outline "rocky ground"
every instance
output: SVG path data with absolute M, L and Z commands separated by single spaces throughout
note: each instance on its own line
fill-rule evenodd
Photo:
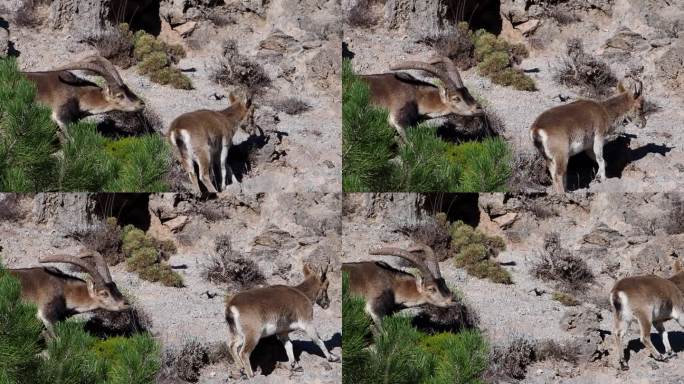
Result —
M 123 264 L 111 267 L 113 279 L 124 293 L 133 297 L 137 306 L 150 318 L 150 330 L 166 351 L 178 351 L 188 341 L 195 340 L 206 346 L 226 342 L 227 328 L 225 321 L 224 302 L 225 296 L 234 292 L 224 285 L 208 282 L 203 276 L 204 267 L 215 253 L 214 242 L 218 236 L 229 235 L 233 250 L 256 263 L 266 278 L 266 284 L 298 284 L 302 278 L 302 266 L 305 261 L 320 265 L 330 260 L 332 267 L 329 295 L 332 303 L 326 311 L 315 305 L 314 318 L 318 331 L 332 353 L 341 355 L 341 297 L 338 261 L 341 223 L 339 218 L 340 194 L 270 194 L 255 196 L 241 195 L 232 199 L 201 202 L 184 195 L 160 194 L 148 196 L 147 209 L 133 216 L 149 221 L 148 233 L 160 239 L 172 239 L 179 249 L 168 262 L 184 277 L 184 288 L 172 288 L 142 280 L 132 273 L 126 272 Z M 76 239 L 81 234 L 94 229 L 98 221 L 93 212 L 92 198 L 87 195 L 39 195 L 35 197 L 25 196 L 19 199 L 19 209 L 13 211 L 12 219 L 5 217 L 0 221 L 0 246 L 4 265 L 10 268 L 36 266 L 39 255 L 57 252 L 77 252 L 82 243 Z M 276 359 L 284 362 L 284 350 L 273 340 L 253 356 L 254 362 L 264 361 L 264 375 L 249 381 L 256 383 L 310 382 L 317 383 L 339 383 L 341 379 L 341 364 L 327 362 L 318 349 L 304 334 L 292 333 L 294 348 L 304 372 L 292 374 L 288 369 L 272 369 Z M 239 377 L 239 370 L 226 358 L 216 364 L 203 367 L 198 383 L 223 383 Z M 159 381 L 166 383 L 180 383 L 184 381 Z
M 513 285 L 498 284 L 470 276 L 463 270 L 455 267 L 451 258 L 440 263 L 441 272 L 449 285 L 454 286 L 462 293 L 466 304 L 477 316 L 479 324 L 494 348 L 504 348 L 521 338 L 534 343 L 552 339 L 560 347 L 574 346 L 575 363 L 554 359 L 535 362 L 528 366 L 523 382 L 538 383 L 560 382 L 565 383 L 683 383 L 684 377 L 680 356 L 663 364 L 655 362 L 638 340 L 638 327 L 633 324 L 628 335 L 630 354 L 630 371 L 616 371 L 611 333 L 612 319 L 608 302 L 608 292 L 617 279 L 627 276 L 653 273 L 663 276 L 670 276 L 672 262 L 681 257 L 684 241 L 681 213 L 684 196 L 677 194 L 576 194 L 563 199 L 550 196 L 527 197 L 498 194 L 481 194 L 477 202 L 464 207 L 464 200 L 454 200 L 448 212 L 450 220 L 463 219 L 489 234 L 503 236 L 507 249 L 496 258 L 512 275 Z M 343 261 L 357 261 L 377 258 L 397 265 L 393 258 L 369 256 L 368 249 L 382 245 L 408 246 L 411 241 L 399 228 L 426 220 L 434 204 L 426 197 L 407 194 L 380 194 L 371 196 L 345 195 L 343 226 Z M 580 306 L 566 307 L 551 298 L 558 289 L 555 281 L 545 282 L 534 277 L 531 272 L 544 253 L 544 237 L 551 232 L 559 233 L 562 247 L 586 262 L 595 279 L 586 292 L 577 294 Z M 666 324 L 674 351 L 684 352 L 684 334 L 674 322 Z M 662 349 L 658 336 L 653 329 L 652 340 Z M 501 379 L 496 382 L 517 382 L 513 379 Z
M 608 63 L 619 79 L 628 73 L 637 73 L 644 83 L 646 99 L 659 107 L 648 116 L 648 123 L 642 130 L 632 124 L 619 128 L 620 137 L 605 148 L 609 179 L 605 182 L 573 182 L 573 175 L 569 174 L 571 188 L 591 192 L 682 191 L 682 185 L 680 181 L 684 167 L 683 137 L 679 128 L 684 123 L 683 100 L 678 90 L 682 85 L 684 46 L 680 35 L 684 6 L 681 2 L 621 0 L 609 1 L 561 1 L 545 7 L 544 2 L 488 1 L 478 9 L 487 9 L 499 3 L 504 22 L 497 23 L 503 37 L 514 43 L 521 42 L 529 47 L 530 56 L 518 66 L 527 71 L 537 85 L 538 91 L 528 92 L 492 84 L 490 80 L 480 76 L 475 68 L 462 72 L 463 82 L 488 110 L 500 118 L 504 127 L 502 135 L 518 153 L 536 153 L 529 136 L 529 127 L 537 116 L 546 109 L 561 104 L 559 94 L 566 103 L 581 97 L 578 91 L 558 84 L 553 77 L 564 60 L 567 39 L 580 38 L 584 43 L 585 51 Z M 387 72 L 391 64 L 408 59 L 424 60 L 435 52 L 425 42 L 425 38 L 444 30 L 450 19 L 438 11 L 449 7 L 448 3 L 437 0 L 414 5 L 413 1 L 391 0 L 378 2 L 357 0 L 343 1 L 343 11 L 348 15 L 359 4 L 367 4 L 367 20 L 363 26 L 346 24 L 343 40 L 353 54 L 353 68 L 362 74 Z M 557 20 L 559 14 L 574 18 L 573 22 L 560 24 Z M 555 18 L 545 13 L 546 9 L 557 9 Z M 476 9 L 471 18 L 478 18 Z
M 219 6 L 210 6 L 210 1 L 162 1 L 160 9 L 152 7 L 132 11 L 132 16 L 114 14 L 111 18 L 123 23 L 152 17 L 161 30 L 152 32 L 166 42 L 183 44 L 188 54 L 177 65 L 191 80 L 195 89 L 181 90 L 156 84 L 138 74 L 135 68 L 119 69 L 121 76 L 133 92 L 145 100 L 149 114 L 158 116 L 161 123 L 153 127 L 162 135 L 177 116 L 198 109 L 218 110 L 227 107 L 227 96 L 238 84 L 223 87 L 212 81 L 210 75 L 222 55 L 222 43 L 228 39 L 237 40 L 239 53 L 262 66 L 272 83 L 255 102 L 255 123 L 265 131 L 266 139 L 258 142 L 250 154 L 253 163 L 247 164 L 247 158 L 234 159 L 234 169 L 247 169 L 240 184 L 230 186 L 226 194 L 272 192 L 339 191 L 341 160 L 339 153 L 340 143 L 339 73 L 340 26 L 334 23 L 340 6 L 335 1 L 303 2 L 296 0 L 279 0 L 267 2 L 227 1 Z M 84 18 L 93 18 L 82 9 L 97 3 L 90 0 L 49 6 L 34 1 L 36 26 L 23 26 L 15 22 L 17 9 L 24 3 L 19 0 L 12 0 L 0 6 L 0 57 L 4 53 L 3 44 L 11 43 L 10 54 L 17 56 L 20 68 L 26 71 L 48 70 L 97 52 L 94 46 L 88 43 L 102 28 L 99 24 L 71 18 L 69 7 L 79 5 Z M 298 115 L 289 115 L 273 107 L 277 101 L 294 96 L 312 108 Z M 177 166 L 170 180 L 174 190 L 185 191 L 191 187 L 188 178 Z M 247 146 L 248 135 L 240 131 L 233 140 L 236 146 Z M 123 2 L 125 7 L 135 8 L 134 3 Z

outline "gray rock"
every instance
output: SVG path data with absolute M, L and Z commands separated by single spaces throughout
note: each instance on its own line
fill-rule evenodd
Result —
M 33 216 L 36 223 L 45 223 L 50 224 L 56 229 L 66 235 L 78 235 L 86 233 L 100 223 L 95 214 L 95 210 L 96 202 L 94 198 L 95 194 L 83 193 L 39 193 L 34 200 Z
M 104 33 L 110 14 L 111 4 L 111 0 L 54 0 L 50 6 L 48 22 L 49 26 L 55 29 L 67 29 L 81 41 Z
M 676 43 L 669 48 L 667 52 L 655 61 L 656 70 L 656 74 L 664 83 L 667 87 L 673 90 L 678 90 L 684 87 L 684 41 L 680 38 Z

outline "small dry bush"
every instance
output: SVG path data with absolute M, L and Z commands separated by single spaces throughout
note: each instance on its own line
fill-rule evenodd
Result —
M 549 173 L 547 169 L 546 162 L 542 154 L 536 152 L 517 152 L 513 157 L 511 166 L 512 172 L 511 176 L 508 181 L 509 190 L 516 192 L 541 192 L 546 190 L 546 186 L 550 185 L 552 181 Z
M 189 78 L 173 65 L 178 63 L 180 59 L 185 57 L 186 53 L 181 45 L 176 45 L 168 44 L 158 39 L 154 36 L 143 31 L 137 31 L 133 37 L 133 56 L 138 63 L 138 71 L 142 74 L 147 75 L 154 82 L 163 85 L 170 85 L 175 88 L 180 89 L 192 89 L 192 84 Z
M 460 299 L 457 305 L 446 308 L 442 308 L 430 305 L 426 306 L 419 314 L 414 317 L 412 321 L 413 325 L 422 331 L 431 334 L 446 332 L 456 333 L 466 329 L 471 329 L 476 327 L 478 323 L 477 315 L 463 302 Z
M 593 98 L 609 96 L 613 94 L 618 81 L 608 65 L 604 62 L 589 54 L 584 51 L 582 40 L 576 38 L 568 40 L 566 47 L 566 58 L 562 61 L 560 66 L 555 75 L 555 79 L 557 83 L 570 87 L 577 88 L 584 96 Z
M 117 26 L 108 27 L 101 35 L 88 39 L 88 43 L 92 44 L 97 50 L 100 55 L 108 59 L 114 64 L 123 68 L 128 68 L 135 64 L 135 60 L 133 57 L 133 33 L 130 29 L 128 24 L 124 23 Z
M 236 40 L 231 39 L 223 42 L 223 56 L 210 75 L 212 80 L 222 86 L 238 86 L 249 89 L 256 93 L 272 83 L 262 66 L 239 53 Z
M 544 243 L 544 249 L 541 256 L 541 260 L 534 266 L 531 272 L 534 276 L 544 281 L 549 281 L 554 282 L 561 291 L 567 293 L 583 292 L 587 289 L 588 285 L 594 281 L 594 276 L 586 262 L 582 259 L 572 254 L 569 250 L 562 248 L 560 241 L 560 235 L 556 232 L 551 232 L 545 236 Z
M 40 26 L 44 20 L 37 10 L 38 7 L 44 5 L 49 4 L 52 0 L 22 0 L 20 7 L 16 11 L 13 18 L 14 23 L 18 26 L 33 28 Z
M 451 256 L 449 249 L 451 237 L 450 228 L 446 214 L 440 212 L 434 216 L 430 216 L 420 222 L 402 225 L 398 230 L 402 233 L 410 237 L 412 241 L 430 246 L 433 250 L 438 260 L 443 261 Z
M 81 240 L 84 245 L 89 248 L 102 254 L 108 265 L 116 265 L 126 260 L 121 249 L 122 243 L 122 231 L 117 222 L 116 217 L 110 217 L 105 220 L 103 224 L 86 233 Z
M 423 41 L 432 47 L 442 56 L 452 59 L 459 68 L 465 70 L 477 64 L 477 61 L 474 56 L 474 34 L 469 29 L 468 22 L 460 22 L 456 27 L 445 29 L 441 29 L 433 35 L 424 36 Z
M 273 104 L 273 108 L 279 112 L 283 112 L 289 115 L 298 115 L 305 112 L 309 111 L 312 107 L 310 105 L 298 98 L 294 97 L 290 97 L 282 99 L 276 100 Z
M 552 340 L 543 340 L 534 342 L 525 338 L 520 337 L 513 340 L 509 345 L 502 347 L 494 348 L 490 354 L 490 363 L 488 371 L 485 376 L 488 382 L 494 382 L 505 381 L 506 377 L 519 380 L 525 379 L 527 368 L 531 363 L 547 360 L 557 360 L 567 361 L 573 363 L 577 363 L 579 352 L 578 345 L 561 346 Z
M 23 219 L 24 215 L 21 209 L 19 199 L 19 195 L 10 193 L 8 193 L 0 198 L 0 220 L 5 221 L 9 221 L 14 222 Z
M 528 52 L 526 48 L 523 44 L 512 44 L 503 39 L 481 28 L 472 35 L 474 47 L 474 57 L 478 63 L 478 71 L 481 75 L 489 77 L 493 83 L 505 86 L 510 86 L 517 90 L 532 91 L 536 91 L 536 86 L 533 80 L 521 70 L 515 66 L 520 63 L 522 59 L 528 57 Z
M 95 310 L 92 317 L 86 324 L 86 330 L 99 337 L 122 336 L 130 336 L 137 333 L 148 332 L 152 326 L 152 322 L 150 317 L 140 306 L 133 304 L 127 311 L 117 312 L 102 310 Z
M 505 243 L 502 237 L 494 236 L 489 236 L 478 230 L 460 221 L 456 221 L 452 226 L 451 233 L 451 246 L 452 250 L 455 254 L 454 262 L 457 267 L 465 269 L 469 274 L 478 278 L 486 278 L 496 283 L 507 284 L 513 283 L 509 272 L 504 269 L 499 263 L 493 260 L 501 251 L 505 250 Z
M 561 7 L 556 6 L 549 9 L 544 12 L 549 17 L 556 20 L 560 25 L 566 25 L 577 22 L 582 20 L 572 11 Z
M 378 0 L 359 0 L 347 13 L 346 21 L 348 25 L 355 27 L 363 27 L 367 28 L 376 25 L 378 22 L 378 18 L 371 9 L 373 3 L 378 3 Z
M 254 261 L 245 258 L 238 252 L 232 249 L 230 237 L 226 235 L 220 235 L 215 240 L 215 253 L 204 267 L 203 273 L 206 280 L 219 284 L 228 284 L 230 290 L 235 290 L 239 291 L 251 288 L 265 283 L 266 279 L 259 267 Z
M 552 299 L 561 303 L 562 305 L 567 306 L 578 306 L 580 303 L 576 298 L 569 294 L 561 292 L 554 292 L 552 295 Z

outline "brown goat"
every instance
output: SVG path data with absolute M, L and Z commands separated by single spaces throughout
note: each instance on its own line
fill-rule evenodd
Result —
M 250 377 L 255 376 L 250 364 L 250 356 L 260 339 L 275 334 L 284 345 L 291 370 L 301 370 L 294 356 L 292 343 L 289 338 L 289 333 L 298 330 L 304 331 L 322 351 L 329 362 L 339 361 L 338 357 L 328 351 L 313 323 L 313 308 L 314 302 L 324 309 L 329 307 L 330 302 L 327 292 L 329 282 L 326 276 L 328 265 L 318 273 L 305 264 L 303 269 L 305 280 L 297 286 L 278 285 L 252 289 L 238 293 L 227 300 L 226 307 L 226 319 L 229 330 L 229 348 L 234 361 L 240 365 L 243 373 Z
M 53 324 L 65 319 L 72 315 L 100 309 L 112 311 L 123 311 L 128 309 L 129 305 L 125 297 L 121 294 L 116 285 L 112 280 L 108 267 L 102 255 L 97 252 L 83 251 L 81 257 L 92 256 L 95 262 L 95 266 L 80 258 L 68 255 L 43 256 L 38 260 L 42 263 L 67 263 L 75 265 L 81 268 L 89 274 L 90 279 L 84 280 L 64 273 L 53 267 L 44 267 L 13 269 L 8 269 L 9 273 L 20 281 L 22 299 L 37 306 L 37 316 L 44 324 L 50 336 L 54 337 Z
M 233 138 L 239 127 L 252 136 L 254 130 L 251 121 L 252 111 L 251 100 L 248 96 L 239 101 L 232 93 L 229 98 L 231 104 L 228 108 L 219 111 L 207 110 L 200 110 L 186 113 L 178 117 L 172 122 L 167 134 L 168 139 L 175 150 L 176 156 L 192 181 L 197 193 L 201 193 L 200 184 L 200 179 L 209 193 L 217 193 L 220 185 L 220 190 L 224 190 L 227 185 L 227 173 L 230 169 L 232 183 L 238 182 L 232 170 L 227 163 L 228 154 L 231 147 Z M 219 183 L 215 186 L 209 173 L 215 169 L 214 165 L 220 162 L 221 173 Z M 246 126 L 251 126 L 252 130 L 248 132 Z M 198 173 L 195 172 L 195 163 L 198 167 Z
M 437 85 L 423 81 L 403 72 L 362 75 L 358 76 L 369 85 L 372 104 L 385 108 L 389 111 L 389 122 L 397 131 L 403 142 L 407 142 L 405 129 L 424 119 L 430 119 L 447 116 L 452 114 L 464 116 L 480 116 L 484 113 L 477 101 L 472 97 L 462 81 L 459 73 L 454 63 L 448 58 L 437 57 L 427 62 L 409 61 L 392 66 L 392 71 L 416 69 L 435 75 L 442 82 Z M 442 70 L 435 65 L 442 62 L 446 67 L 447 71 Z
M 373 255 L 385 255 L 401 257 L 416 266 L 420 272 L 420 276 L 416 277 L 411 274 L 394 268 L 383 262 L 362 262 L 344 263 L 342 269 L 349 274 L 349 280 L 351 294 L 365 299 L 366 303 L 365 310 L 371 317 L 376 325 L 380 325 L 382 317 L 401 309 L 429 304 L 441 307 L 448 307 L 456 304 L 452 294 L 441 276 L 440 270 L 432 249 L 425 245 L 417 244 L 407 250 L 396 248 L 383 248 L 369 251 Z M 424 256 L 419 256 L 417 252 L 423 252 Z
M 65 128 L 67 124 L 75 122 L 84 117 L 114 111 L 134 112 L 142 110 L 145 104 L 126 86 L 111 62 L 101 56 L 89 56 L 82 60 L 51 71 L 39 72 L 23 72 L 24 76 L 37 86 L 36 101 L 51 108 L 52 112 L 52 120 L 56 122 L 66 135 Z M 104 78 L 107 85 L 103 88 L 91 82 L 73 75 L 69 70 L 84 70 L 92 72 Z
M 684 329 L 684 272 L 680 263 L 675 261 L 674 268 L 675 274 L 667 279 L 653 275 L 639 276 L 623 278 L 615 284 L 610 293 L 610 299 L 613 315 L 613 330 L 619 367 L 624 370 L 628 369 L 623 349 L 622 340 L 635 317 L 640 327 L 640 340 L 648 349 L 652 357 L 658 361 L 664 361 L 674 355 L 663 322 L 673 319 Z M 649 338 L 652 324 L 662 337 L 666 355 L 660 354 Z
M 630 91 L 626 91 L 621 82 L 618 86 L 618 95 L 603 101 L 581 100 L 552 108 L 544 112 L 535 120 L 530 129 L 531 137 L 535 146 L 544 157 L 553 180 L 554 190 L 558 193 L 564 193 L 566 189 L 566 175 L 569 158 L 583 151 L 598 163 L 599 169 L 597 175 L 602 182 L 606 179 L 605 162 L 603 155 L 603 148 L 607 136 L 614 131 L 616 125 L 621 123 L 625 117 L 637 120 L 642 127 L 646 124 L 643 115 L 643 98 L 641 82 L 637 81 Z

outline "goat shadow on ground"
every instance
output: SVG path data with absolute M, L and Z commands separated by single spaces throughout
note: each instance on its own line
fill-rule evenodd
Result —
M 499 136 L 487 119 L 461 117 L 448 120 L 438 128 L 436 133 L 438 137 L 445 141 L 456 144 L 469 141 L 481 141 L 487 138 L 494 138 Z
M 278 362 L 287 362 L 287 356 L 283 345 L 274 335 L 266 338 L 261 339 L 251 355 L 250 360 L 252 367 L 256 370 L 259 366 L 263 375 L 269 375 L 276 369 Z M 300 356 L 303 352 L 313 355 L 320 356 L 322 360 L 327 362 L 323 353 L 313 341 L 296 340 L 292 340 L 294 354 L 296 359 L 299 360 Z M 341 335 L 338 331 L 328 340 L 324 342 L 329 351 L 337 348 L 341 348 L 342 340 Z M 308 369 L 304 366 L 303 369 Z
M 684 332 L 676 331 L 668 331 L 668 338 L 673 351 L 677 353 L 684 351 Z M 626 351 L 626 360 L 629 361 L 632 353 L 637 353 L 646 348 L 639 338 L 631 338 L 627 344 Z M 662 339 L 658 333 L 651 333 L 650 337 L 653 344 L 661 353 L 664 353 L 665 349 Z
M 609 178 L 621 178 L 625 168 L 634 162 L 639 160 L 652 153 L 659 154 L 663 157 L 674 148 L 663 144 L 659 144 L 649 143 L 633 150 L 630 147 L 631 140 L 638 136 L 631 134 L 621 134 L 618 138 L 604 145 L 604 158 L 606 162 L 606 176 Z M 590 183 L 595 179 L 598 168 L 597 163 L 592 160 L 588 155 L 582 153 L 572 157 L 571 158 L 568 165 L 567 178 L 567 186 L 570 191 L 583 188 L 588 188 Z

